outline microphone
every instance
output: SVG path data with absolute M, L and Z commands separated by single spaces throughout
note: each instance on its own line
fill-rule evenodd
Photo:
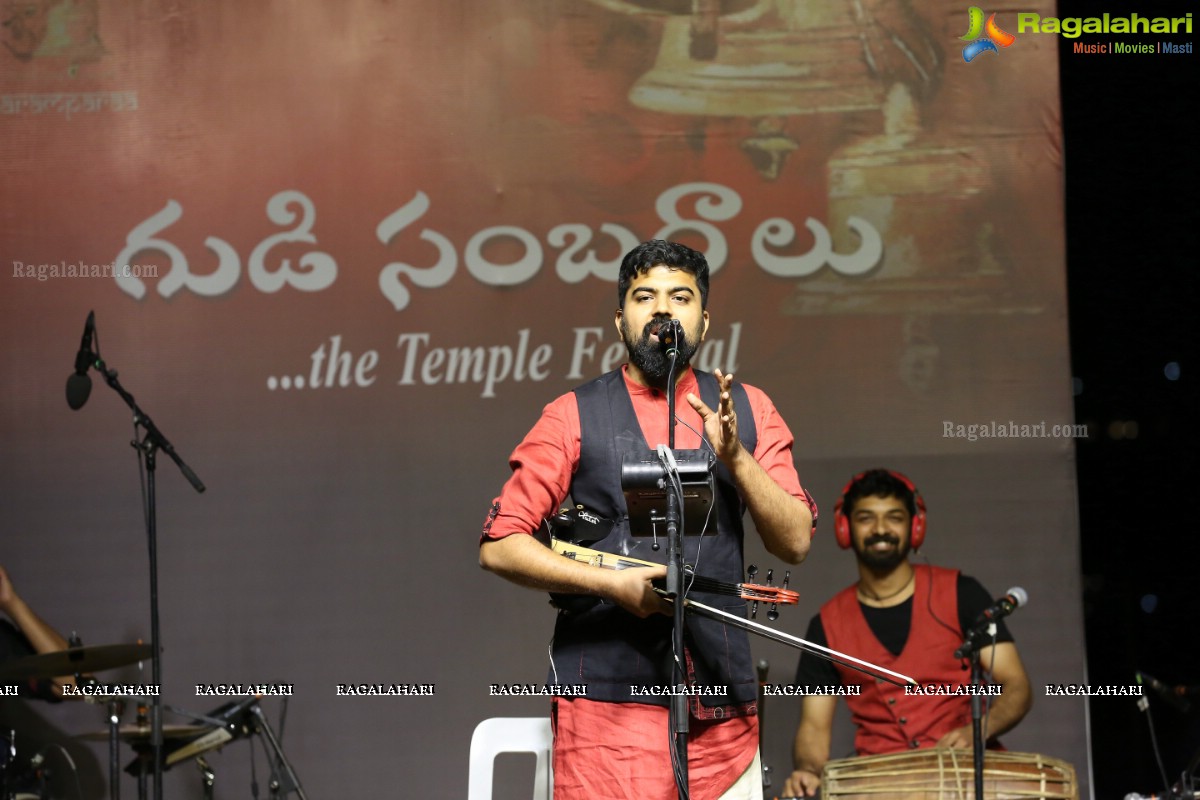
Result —
M 66 396 L 69 407 L 74 410 L 82 408 L 90 394 L 92 383 L 88 371 L 96 357 L 92 352 L 92 343 L 95 329 L 94 322 L 94 311 L 90 311 L 86 321 L 79 351 L 76 355 L 74 373 L 68 377 L 66 385 Z
M 1022 587 L 1014 587 L 1009 589 L 1007 593 L 979 615 L 966 635 L 962 644 L 954 653 L 954 658 L 958 659 L 965 658 L 973 652 L 983 646 L 980 642 L 991 625 L 1011 613 L 1018 607 L 1025 605 L 1028 601 L 1028 595 Z
M 1012 613 L 1016 608 L 1026 605 L 1028 601 L 1028 594 L 1022 587 L 1011 587 L 1003 597 L 999 599 L 991 606 L 983 611 L 976 620 L 976 626 L 988 622 L 995 622 Z
M 1136 675 L 1138 682 L 1149 685 L 1161 698 L 1182 713 L 1188 713 L 1191 708 L 1191 703 L 1185 698 L 1177 694 L 1171 687 L 1150 675 L 1139 671 Z
M 674 355 L 678 353 L 679 344 L 682 338 L 681 326 L 679 320 L 671 318 L 660 325 L 658 329 L 657 334 L 660 344 L 665 350 L 668 355 Z

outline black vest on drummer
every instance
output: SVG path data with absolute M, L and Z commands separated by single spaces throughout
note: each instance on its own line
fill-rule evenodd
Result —
M 582 612 L 558 614 L 554 636 L 551 684 L 587 684 L 588 699 L 616 702 L 640 702 L 667 706 L 669 697 L 633 696 L 630 686 L 670 686 L 671 618 L 660 614 L 642 620 L 608 601 L 602 601 Z M 570 488 L 574 503 L 616 522 L 610 534 L 589 547 L 658 563 L 667 561 L 666 539 L 660 535 L 660 550 L 652 550 L 650 538 L 630 535 L 627 508 L 620 480 L 623 452 L 635 452 L 649 457 L 653 452 L 642 433 L 620 368 L 574 390 L 582 423 L 580 460 Z M 747 634 L 696 614 L 687 614 L 685 642 L 699 686 L 726 686 L 726 695 L 700 695 L 700 702 L 710 707 L 756 700 L 757 686 Z M 703 576 L 734 583 L 743 581 L 743 506 L 726 467 L 718 461 L 713 469 L 715 484 L 713 517 L 703 537 L 695 535 L 703 520 L 685 519 L 684 560 Z M 746 449 L 753 454 L 758 437 L 745 389 L 735 382 L 732 390 L 740 437 Z M 747 605 L 742 599 L 691 591 L 690 598 L 744 617 Z M 718 407 L 718 384 L 712 374 L 696 371 L 701 397 L 710 408 Z

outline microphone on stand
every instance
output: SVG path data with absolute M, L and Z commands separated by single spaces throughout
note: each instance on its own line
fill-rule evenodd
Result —
M 954 658 L 959 659 L 965 658 L 977 648 L 976 641 L 984 636 L 988 628 L 996 622 L 1012 613 L 1015 609 L 1026 604 L 1028 600 L 1028 593 L 1022 587 L 1011 587 L 1004 596 L 1000 598 L 991 606 L 979 614 L 972 627 L 967 633 L 962 644 L 954 653 Z
M 86 321 L 80 347 L 75 360 L 74 373 L 68 377 L 66 385 L 66 396 L 69 407 L 74 410 L 82 408 L 90 394 L 92 383 L 88 371 L 95 359 L 95 355 L 92 351 L 92 343 L 95 329 L 94 322 L 94 311 L 90 311 Z
M 1012 613 L 1016 608 L 1026 605 L 1028 601 L 1028 594 L 1022 587 L 1011 587 L 1003 597 L 999 599 L 991 606 L 983 611 L 976 620 L 976 625 L 998 621 Z
M 681 326 L 679 320 L 671 318 L 660 325 L 657 332 L 659 341 L 668 356 L 676 355 L 679 351 L 679 344 L 682 338 Z
M 1169 685 L 1165 684 L 1147 673 L 1140 671 L 1136 673 L 1137 682 L 1148 685 L 1153 690 L 1165 701 L 1182 713 L 1188 713 L 1191 709 L 1191 703 L 1185 698 L 1176 693 Z

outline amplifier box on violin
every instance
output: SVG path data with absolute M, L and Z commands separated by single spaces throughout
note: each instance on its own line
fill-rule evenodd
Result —
M 639 536 L 664 536 L 666 532 L 666 500 L 668 484 L 664 466 L 659 458 L 626 453 L 623 459 L 621 470 L 621 483 L 627 505 L 631 534 Z M 674 459 L 678 472 L 684 519 L 698 521 L 707 520 L 713 501 L 712 469 L 715 459 L 709 450 L 673 450 Z M 684 533 L 701 534 L 703 525 L 694 524 L 684 528 Z

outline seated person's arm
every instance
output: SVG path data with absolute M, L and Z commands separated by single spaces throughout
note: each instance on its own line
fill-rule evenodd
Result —
M 820 775 L 829 757 L 832 726 L 837 698 L 831 695 L 811 695 L 803 697 L 802 716 L 794 743 L 794 759 L 795 769 L 785 782 L 783 797 L 815 797 L 820 783 Z
M 18 594 L 13 586 L 5 569 L 0 565 L 0 610 L 9 617 L 28 641 L 36 654 L 41 654 L 60 651 L 68 649 L 68 642 L 58 632 L 35 613 Z M 74 678 L 70 676 L 54 677 L 54 694 L 62 697 L 62 686 L 75 684 Z
M 994 738 L 1013 729 L 1028 712 L 1032 705 L 1032 693 L 1029 681 L 1015 644 L 1011 642 L 1001 642 L 980 650 L 980 663 L 986 670 L 990 665 L 993 682 L 1002 687 L 1000 696 L 991 698 L 991 706 L 987 714 L 987 729 L 984 733 L 986 739 Z M 971 725 L 967 725 L 951 731 L 939 739 L 938 747 L 973 748 L 973 734 Z

